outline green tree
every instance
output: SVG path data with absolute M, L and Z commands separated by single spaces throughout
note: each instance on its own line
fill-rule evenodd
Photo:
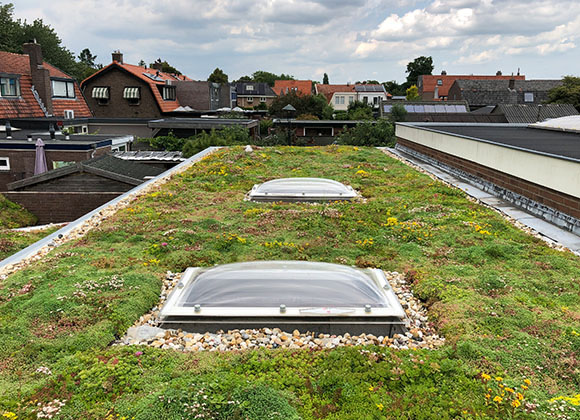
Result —
M 257 82 L 268 83 L 269 86 L 273 87 L 276 80 L 294 80 L 294 77 L 290 75 L 286 75 L 282 73 L 281 75 L 276 75 L 276 74 L 264 71 L 257 71 L 252 74 L 252 81 Z
M 159 57 L 155 62 L 150 64 L 150 67 L 154 68 L 153 67 L 161 65 L 161 69 L 160 70 L 161 72 L 174 74 L 181 75 L 182 73 L 177 69 L 164 60 L 162 61 Z
M 348 119 L 353 120 L 368 120 L 373 119 L 373 115 L 371 106 L 363 102 L 359 101 L 354 101 L 348 105 L 347 113 L 348 115 Z
M 14 21 L 13 14 L 14 9 L 13 4 L 9 3 L 4 5 L 0 5 L 0 51 L 16 52 L 21 52 L 21 45 L 20 41 L 22 37 L 22 28 L 18 21 Z
M 320 119 L 331 119 L 333 110 L 327 103 L 326 98 L 322 95 L 298 95 L 295 91 L 291 91 L 286 94 L 278 97 L 273 101 L 269 109 L 272 116 L 279 117 L 286 117 L 286 112 L 281 109 L 290 103 L 296 110 L 296 116 L 300 118 L 305 115 L 313 115 Z
M 95 63 L 97 56 L 92 54 L 88 48 L 84 48 L 78 56 L 78 61 L 76 64 L 75 77 L 79 80 L 83 80 L 95 73 L 99 68 L 102 68 L 102 66 Z
M 84 48 L 78 56 L 79 63 L 83 64 L 89 67 L 96 67 L 95 62 L 95 58 L 96 60 L 97 56 L 92 54 L 88 48 Z
M 408 113 L 404 106 L 400 104 L 394 104 L 391 109 L 390 118 L 393 122 L 400 122 L 405 121 Z
M 252 82 L 253 80 L 251 76 L 243 75 L 245 76 L 241 76 L 238 80 L 234 81 L 234 83 L 243 83 Z
M 324 72 L 322 84 L 329 84 L 329 78 L 326 72 L 325 74 Z
M 405 86 L 405 83 L 401 85 L 399 84 L 394 80 L 393 81 L 383 82 L 383 85 L 388 93 L 395 96 L 403 96 L 406 94 L 406 90 L 408 86 Z
M 564 76 L 562 85 L 550 90 L 548 94 L 549 98 L 548 103 L 572 104 L 580 112 L 580 77 L 570 76 Z
M 228 75 L 224 73 L 224 71 L 219 68 L 216 67 L 212 73 L 210 75 L 207 80 L 209 82 L 215 83 L 226 84 L 228 83 Z
M 359 123 L 354 127 L 348 130 L 343 131 L 338 137 L 338 143 L 342 144 L 358 146 L 393 146 L 395 143 L 395 132 L 393 123 L 385 119 L 382 119 L 377 121 L 366 121 Z
M 414 59 L 414 61 L 408 63 L 407 66 L 406 73 L 408 73 L 407 80 L 408 86 L 416 85 L 420 75 L 431 75 L 434 68 L 433 64 L 433 60 L 431 56 L 427 57 L 421 56 Z
M 416 101 L 420 99 L 418 88 L 416 85 L 413 85 L 407 89 L 406 92 L 406 99 L 409 101 Z

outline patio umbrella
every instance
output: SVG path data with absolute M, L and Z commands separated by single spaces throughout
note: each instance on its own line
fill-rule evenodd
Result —
M 39 137 L 36 143 L 36 151 L 35 164 L 34 175 L 41 174 L 48 171 L 47 166 L 46 158 L 44 148 L 44 143 Z

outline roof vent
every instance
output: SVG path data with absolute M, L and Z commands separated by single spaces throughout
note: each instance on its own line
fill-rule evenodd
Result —
M 262 184 L 256 184 L 248 194 L 246 198 L 251 201 L 266 202 L 276 201 L 297 202 L 311 202 L 326 201 L 351 200 L 357 197 L 357 192 L 351 187 L 336 181 L 322 178 L 284 178 L 268 181 Z
M 163 328 L 180 328 L 187 331 L 202 332 L 222 329 L 276 327 L 338 334 L 346 332 L 355 333 L 366 332 L 383 335 L 391 335 L 404 330 L 406 315 L 383 272 L 378 269 L 361 269 L 327 263 L 296 261 L 258 261 L 223 265 L 209 268 L 188 268 L 182 277 L 180 285 L 172 291 L 160 315 Z

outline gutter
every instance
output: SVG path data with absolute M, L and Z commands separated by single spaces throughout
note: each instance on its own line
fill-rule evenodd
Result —
M 153 178 L 139 185 L 118 197 L 108 202 L 75 220 L 59 230 L 1 261 L 0 262 L 0 279 L 21 268 L 29 262 L 40 259 L 51 250 L 69 241 L 84 235 L 90 228 L 83 228 L 85 224 L 94 218 L 99 219 L 106 218 L 105 211 L 112 211 L 113 214 L 118 210 L 115 206 L 121 204 L 127 204 L 134 198 L 152 187 L 161 181 L 170 179 L 168 178 L 187 169 L 205 157 L 217 151 L 221 147 L 208 147 L 185 161 Z

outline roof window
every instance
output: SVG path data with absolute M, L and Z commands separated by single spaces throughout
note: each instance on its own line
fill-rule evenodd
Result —
M 207 268 L 188 268 L 177 287 L 172 291 L 160 314 L 164 327 L 179 328 L 190 331 L 201 331 L 240 328 L 260 328 L 266 326 L 275 326 L 320 332 L 329 331 L 335 333 L 373 331 L 386 335 L 402 330 L 405 322 L 405 313 L 382 271 L 377 269 L 360 269 L 334 264 L 298 261 L 257 261 L 224 265 Z
M 19 81 L 17 76 L 11 77 L 0 77 L 0 96 L 5 97 L 16 97 L 20 95 L 20 88 Z
M 336 181 L 322 178 L 284 178 L 268 181 L 261 184 L 256 184 L 248 194 L 247 198 L 252 201 L 307 201 L 305 202 L 320 201 L 353 200 L 357 195 L 356 191 L 351 187 Z

